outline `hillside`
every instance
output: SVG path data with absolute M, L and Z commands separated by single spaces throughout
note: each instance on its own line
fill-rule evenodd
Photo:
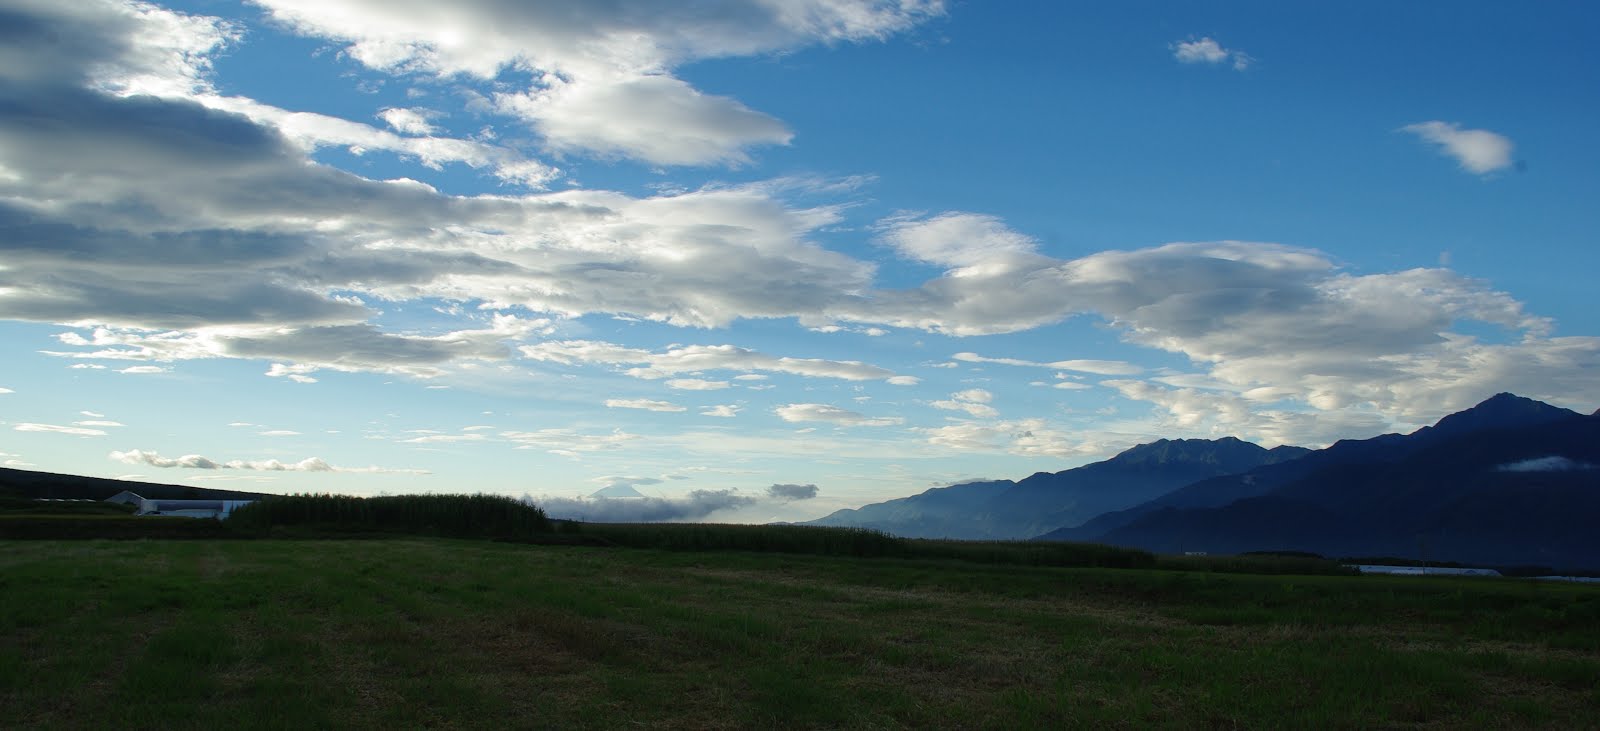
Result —
M 130 491 L 150 499 L 194 499 L 227 500 L 257 499 L 267 496 L 261 493 L 80 476 L 5 468 L 0 468 L 0 492 L 26 498 L 103 500 L 123 491 Z
M 808 525 L 867 527 L 909 537 L 976 539 L 1024 539 L 1063 525 L 1075 525 L 1103 513 L 1139 504 L 1201 479 L 1294 459 L 1309 451 L 1296 447 L 1281 447 L 1271 450 L 1230 437 L 1214 440 L 1163 440 L 1137 446 L 1107 460 L 1055 473 L 1038 473 L 1020 481 L 1004 480 L 977 482 L 932 489 L 920 494 L 835 512 Z

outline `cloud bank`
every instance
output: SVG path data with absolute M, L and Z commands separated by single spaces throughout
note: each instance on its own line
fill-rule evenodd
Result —
M 374 466 L 364 467 L 343 467 L 333 465 L 318 457 L 311 457 L 295 462 L 283 462 L 275 459 L 261 460 L 237 460 L 219 461 L 193 454 L 172 458 L 163 457 L 157 452 L 134 449 L 127 451 L 113 451 L 108 455 L 110 459 L 127 464 L 148 466 L 167 469 L 230 470 L 280 472 L 310 472 L 376 474 L 404 474 L 421 475 L 430 473 L 424 470 L 383 468 Z

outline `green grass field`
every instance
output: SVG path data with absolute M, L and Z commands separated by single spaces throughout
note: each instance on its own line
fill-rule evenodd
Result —
M 548 546 L 440 539 L 329 540 L 0 541 L 0 727 L 11 728 L 888 728 L 1157 727 L 1184 728 L 1593 728 L 1600 724 L 1600 588 L 1484 579 L 1259 575 L 985 564 L 968 561 Z

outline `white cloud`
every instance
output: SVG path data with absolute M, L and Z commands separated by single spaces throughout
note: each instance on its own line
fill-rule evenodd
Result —
M 930 445 L 946 450 L 965 452 L 1005 453 L 1022 456 L 1067 458 L 1102 454 L 1109 450 L 1106 443 L 1085 440 L 1081 435 L 1071 434 L 1051 425 L 1043 419 L 1033 418 L 1014 421 L 986 422 L 966 422 L 931 428 L 913 428 L 914 432 L 924 435 Z
M 447 13 L 430 3 L 402 0 L 262 0 L 276 19 L 296 31 L 344 43 L 346 55 L 372 68 L 392 72 L 492 79 L 509 70 L 529 73 L 529 90 L 501 93 L 497 109 L 521 116 L 542 133 L 551 149 L 631 156 L 657 164 L 707 164 L 745 161 L 748 145 L 787 143 L 791 133 L 779 122 L 732 99 L 704 94 L 671 74 L 672 67 L 698 59 L 768 53 L 819 43 L 877 40 L 910 28 L 943 10 L 938 0 L 811 0 L 774 4 L 718 2 L 683 5 L 636 0 L 601 5 L 579 1 L 509 5 L 489 0 L 452 2 Z
M 320 458 L 311 457 L 295 462 L 283 462 L 275 459 L 261 460 L 237 460 L 219 461 L 195 454 L 171 458 L 163 457 L 157 452 L 134 449 L 127 451 L 112 451 L 108 458 L 122 463 L 155 467 L 209 470 L 218 470 L 319 472 L 373 474 L 430 474 L 425 470 L 383 468 L 374 466 L 364 467 L 344 467 L 332 465 Z
M 917 385 L 921 382 L 920 378 L 913 376 L 892 376 L 885 380 L 887 384 L 899 386 L 913 386 Z
M 744 164 L 751 161 L 743 149 L 760 145 L 788 145 L 794 134 L 780 121 L 729 98 L 703 94 L 685 82 L 669 76 L 650 75 L 604 83 L 585 82 L 571 83 L 552 79 L 549 86 L 533 93 L 500 95 L 495 99 L 499 111 L 527 119 L 545 138 L 553 151 L 633 158 L 660 165 Z
M 732 384 L 726 381 L 712 381 L 692 378 L 690 379 L 672 379 L 665 381 L 665 385 L 672 389 L 701 391 L 726 389 L 730 388 Z
M 657 379 L 683 373 L 713 370 L 762 371 L 813 377 L 825 377 L 856 381 L 885 379 L 894 384 L 896 378 L 891 371 L 857 361 L 841 361 L 779 357 L 731 345 L 701 346 L 676 346 L 659 353 L 596 341 L 549 341 L 520 347 L 522 355 L 535 360 L 565 364 L 592 363 L 639 366 L 626 370 L 627 374 L 638 378 Z
M 459 434 L 432 434 L 401 440 L 401 443 L 417 444 L 480 442 L 488 440 L 489 436 L 478 431 Z
M 609 399 L 604 402 L 606 407 L 644 410 L 660 412 L 679 412 L 686 411 L 685 407 L 665 401 L 642 399 Z
M 818 422 L 829 423 L 839 426 L 866 426 L 877 427 L 899 425 L 905 421 L 900 417 L 868 417 L 856 412 L 825 404 L 811 403 L 796 403 L 779 406 L 775 409 L 775 413 L 786 422 Z
M 1462 129 L 1458 123 L 1438 121 L 1429 121 L 1405 126 L 1400 131 L 1411 133 L 1426 141 L 1439 146 L 1440 152 L 1455 159 L 1463 170 L 1482 175 L 1492 173 L 1513 166 L 1512 153 L 1514 146 L 1510 139 L 1502 135 L 1484 129 Z
M 0 394 L 10 394 L 15 392 L 9 388 L 0 387 Z
M 1235 49 L 1226 49 L 1209 36 L 1171 44 L 1175 59 L 1181 63 L 1193 64 L 1219 65 L 1231 62 L 1233 70 L 1244 71 L 1256 60 L 1249 55 Z
M 516 449 L 540 449 L 552 454 L 576 458 L 587 453 L 618 450 L 631 443 L 637 442 L 642 437 L 620 430 L 598 434 L 588 434 L 565 428 L 549 428 L 533 431 L 502 431 L 499 436 L 517 445 Z
M 1597 465 L 1572 459 L 1562 456 L 1548 456 L 1539 458 L 1534 458 L 1498 466 L 1498 471 L 1515 472 L 1560 472 L 1593 470 L 1600 469 Z
M 297 436 L 301 434 L 300 432 L 289 430 L 283 430 L 270 430 L 258 432 L 258 436 L 267 436 L 271 437 L 286 436 Z
M 80 436 L 106 436 L 107 432 L 100 429 L 69 426 L 64 426 L 34 423 L 20 423 L 14 426 L 14 431 L 29 432 L 56 433 Z
M 73 422 L 73 426 L 86 427 L 99 427 L 104 428 L 121 427 L 126 426 L 120 422 L 105 420 L 85 420 Z
M 963 411 L 976 418 L 993 418 L 998 417 L 999 413 L 996 409 L 988 405 L 993 399 L 993 393 L 983 389 L 970 389 L 951 394 L 951 399 L 930 402 L 929 405 L 942 410 Z
M 118 373 L 127 374 L 154 374 L 170 372 L 171 368 L 159 366 L 131 366 L 117 371 Z
M 1133 375 L 1143 371 L 1142 367 L 1122 361 L 1077 359 L 1073 359 L 1050 362 L 1040 362 L 1009 358 L 996 358 L 986 357 L 970 352 L 960 352 L 951 357 L 958 361 L 977 363 L 989 363 L 1016 366 L 1069 370 L 1102 375 Z
M 882 239 L 905 257 L 928 263 L 960 269 L 985 264 L 1009 257 L 1028 257 L 1036 254 L 1037 242 L 1008 228 L 996 217 L 977 214 L 952 212 L 930 218 L 906 217 L 891 218 L 880 224 Z
M 703 408 L 700 413 L 704 416 L 724 418 L 731 418 L 736 417 L 738 413 L 743 408 L 737 405 L 716 405 Z
M 438 114 L 430 110 L 418 108 L 385 108 L 377 116 L 396 131 L 408 135 L 432 135 L 439 130 L 429 121 Z

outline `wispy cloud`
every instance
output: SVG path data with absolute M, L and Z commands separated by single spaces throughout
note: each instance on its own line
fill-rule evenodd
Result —
M 108 455 L 110 459 L 127 464 L 142 465 L 167 469 L 230 470 L 280 472 L 309 472 L 383 474 L 405 474 L 422 475 L 431 474 L 426 470 L 385 468 L 373 466 L 365 467 L 345 467 L 333 465 L 318 457 L 309 457 L 296 462 L 283 462 L 275 459 L 261 460 L 238 460 L 218 461 L 196 454 L 167 458 L 156 452 L 135 449 L 127 451 L 113 451 Z
M 899 425 L 905 421 L 899 417 L 869 417 L 860 413 L 825 404 L 815 403 L 794 403 L 777 407 L 774 412 L 786 422 L 816 422 L 829 423 L 841 426 L 858 426 L 879 427 Z
M 20 423 L 14 426 L 14 431 L 27 432 L 56 433 L 80 436 L 106 436 L 107 432 L 101 429 L 72 426 L 64 426 L 35 423 Z
M 1101 375 L 1133 375 L 1143 371 L 1142 367 L 1122 361 L 1082 359 L 1072 359 L 1049 362 L 1028 361 L 1023 359 L 986 357 L 970 352 L 962 352 L 951 356 L 954 360 L 972 363 L 988 363 L 1015 366 L 1044 368 L 1075 371 Z
M 609 399 L 604 402 L 605 407 L 611 408 L 634 409 L 661 412 L 680 412 L 687 411 L 686 407 L 665 401 L 645 399 Z

